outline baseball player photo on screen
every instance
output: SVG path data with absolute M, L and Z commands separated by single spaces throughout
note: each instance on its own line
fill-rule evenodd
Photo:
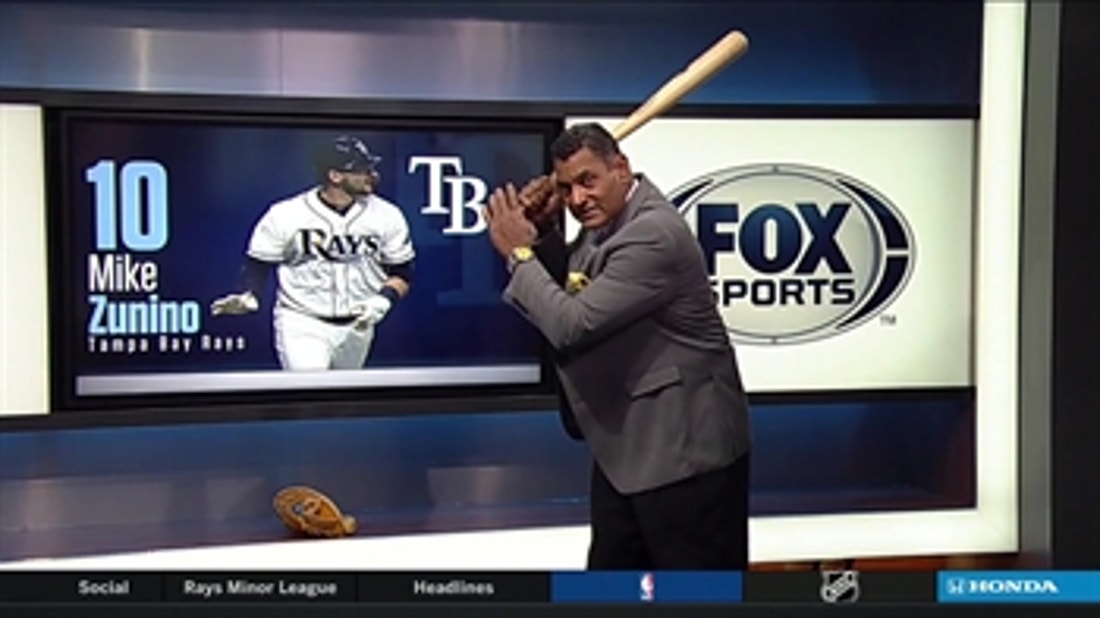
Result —
M 77 111 L 61 115 L 55 152 L 59 189 L 53 233 L 60 247 L 53 277 L 59 315 L 55 356 L 73 408 L 108 399 L 328 389 L 518 386 L 544 384 L 543 343 L 537 332 L 509 310 L 498 295 L 507 274 L 487 242 L 481 210 L 492 188 L 546 173 L 548 144 L 555 128 L 543 123 L 496 120 L 384 121 L 305 119 Z
M 277 296 L 273 316 L 276 354 L 284 370 L 359 369 L 368 357 L 375 330 L 395 304 L 410 291 L 415 255 L 407 222 L 400 208 L 373 192 L 380 179 L 376 166 L 380 159 L 360 139 L 341 135 L 319 145 L 313 161 L 319 184 L 269 206 L 250 237 L 242 281 L 242 291 L 219 298 L 212 305 L 212 315 L 231 315 L 255 312 L 272 270 L 277 271 Z

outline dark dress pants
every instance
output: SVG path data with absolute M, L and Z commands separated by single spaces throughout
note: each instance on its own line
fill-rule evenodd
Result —
M 729 466 L 652 490 L 630 495 L 621 494 L 613 487 L 597 465 L 593 465 L 590 497 L 592 537 L 588 559 L 588 569 L 596 570 L 748 570 L 748 517 L 749 455 L 745 454 Z

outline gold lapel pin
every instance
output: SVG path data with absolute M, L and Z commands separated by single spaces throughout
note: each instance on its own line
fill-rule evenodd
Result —
M 571 294 L 575 294 L 579 292 L 590 283 L 590 280 L 586 274 L 582 272 L 569 272 L 566 281 L 566 291 Z

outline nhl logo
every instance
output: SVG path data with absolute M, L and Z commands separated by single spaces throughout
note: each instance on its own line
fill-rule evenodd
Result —
M 825 571 L 821 573 L 823 581 L 820 590 L 821 599 L 828 603 L 853 603 L 858 600 L 860 592 L 857 571 Z

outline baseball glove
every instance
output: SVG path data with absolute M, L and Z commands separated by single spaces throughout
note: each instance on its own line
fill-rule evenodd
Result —
M 213 315 L 239 315 L 256 311 L 259 306 L 258 299 L 250 292 L 226 295 L 213 301 L 211 305 L 211 311 Z
M 289 529 L 299 534 L 312 537 L 342 537 L 354 534 L 357 527 L 355 517 L 342 514 L 338 506 L 329 498 L 317 490 L 303 486 L 292 486 L 283 489 L 276 494 L 273 501 L 276 513 Z

